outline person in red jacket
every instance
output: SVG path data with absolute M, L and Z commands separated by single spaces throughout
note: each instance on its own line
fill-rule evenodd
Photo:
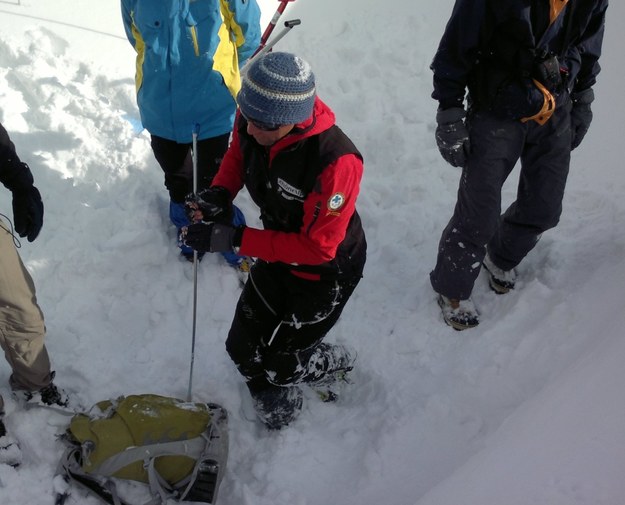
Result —
M 308 385 L 330 401 L 336 398 L 335 386 L 354 366 L 355 352 L 347 346 L 324 343 L 324 337 L 337 321 L 344 307 L 362 276 L 366 257 L 366 241 L 356 206 L 363 169 L 363 159 L 357 148 L 336 125 L 333 111 L 316 96 L 315 78 L 308 63 L 291 53 L 271 52 L 253 61 L 243 75 L 241 90 L 236 98 L 241 112 L 237 116 L 231 145 L 210 188 L 186 203 L 194 223 L 183 230 L 183 241 L 199 252 L 235 251 L 241 254 L 258 258 L 238 302 L 226 345 L 228 353 L 245 379 L 259 417 L 270 429 L 278 429 L 292 422 L 301 410 L 303 393 L 299 385 Z M 232 200 L 244 186 L 259 209 L 264 229 L 231 226 Z

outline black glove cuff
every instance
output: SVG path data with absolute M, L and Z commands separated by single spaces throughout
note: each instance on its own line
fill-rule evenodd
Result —
M 22 162 L 16 162 L 14 165 L 2 181 L 7 188 L 14 193 L 19 193 L 24 194 L 29 192 L 33 186 L 34 180 L 32 173 L 28 165 Z
M 594 97 L 594 92 L 592 88 L 587 89 L 579 92 L 572 93 L 571 98 L 574 104 L 590 104 L 594 101 L 595 95 Z
M 235 231 L 233 235 L 232 242 L 232 246 L 236 248 L 238 248 L 241 246 L 243 234 L 244 232 L 245 226 L 242 226 L 235 228 Z
M 465 110 L 461 107 L 454 107 L 446 109 L 438 109 L 436 116 L 436 120 L 438 124 L 450 124 L 455 123 L 461 121 L 465 118 L 466 114 Z

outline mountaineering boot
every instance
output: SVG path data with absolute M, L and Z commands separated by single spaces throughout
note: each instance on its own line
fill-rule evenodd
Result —
M 315 349 L 308 362 L 306 373 L 302 379 L 320 398 L 323 402 L 333 402 L 337 400 L 341 386 L 349 384 L 348 375 L 352 370 L 357 356 L 356 351 L 346 346 L 333 344 L 321 343 Z
M 19 390 L 14 390 L 13 395 L 16 400 L 21 401 L 27 404 L 52 407 L 58 407 L 65 408 L 69 406 L 69 397 L 63 390 L 58 388 L 52 381 L 53 380 L 56 372 L 52 372 L 51 377 L 51 382 L 46 386 L 37 391 Z
M 438 299 L 438 303 L 441 308 L 442 314 L 444 319 L 447 324 L 456 330 L 460 331 L 466 329 L 473 328 L 479 324 L 479 315 L 471 299 L 461 300 L 451 299 L 439 294 Z
M 241 285 L 245 285 L 249 277 L 249 273 L 255 261 L 253 258 L 245 256 L 237 256 L 236 261 L 232 262 L 226 258 L 230 266 L 234 268 L 240 281 Z
M 256 414 L 261 421 L 271 430 L 278 430 L 286 426 L 292 422 L 297 418 L 301 411 L 303 403 L 303 394 L 301 389 L 296 386 L 281 387 L 273 385 L 257 391 L 250 390 Z
M 515 288 L 516 274 L 515 269 L 505 271 L 495 265 L 487 252 L 483 260 L 483 264 L 487 271 L 489 280 L 489 285 L 494 292 L 498 294 L 504 294 Z
M 22 453 L 16 440 L 7 434 L 6 428 L 3 419 L 4 414 L 0 411 L 0 464 L 7 464 L 14 467 L 19 466 L 22 460 Z

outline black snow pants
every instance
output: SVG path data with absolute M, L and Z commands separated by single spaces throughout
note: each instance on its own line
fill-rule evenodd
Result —
M 260 260 L 255 264 L 239 299 L 226 343 L 227 351 L 252 390 L 260 390 L 271 386 L 288 386 L 305 381 L 306 365 L 315 349 L 336 322 L 361 277 L 337 278 L 314 280 L 303 279 L 292 274 L 285 265 L 265 262 Z
M 169 192 L 171 201 L 178 203 L 184 202 L 186 196 L 193 191 L 193 166 L 191 154 L 192 144 L 183 144 L 157 136 L 151 135 L 151 146 L 156 159 L 164 172 L 165 180 L 165 185 Z M 208 188 L 217 172 L 229 143 L 229 133 L 220 136 L 197 141 L 197 178 L 198 191 Z
M 430 275 L 431 284 L 436 292 L 450 298 L 466 299 L 470 296 L 487 248 L 494 264 L 505 271 L 515 268 L 535 245 L 543 232 L 557 225 L 562 211 L 562 202 L 569 169 L 571 145 L 570 115 L 571 103 L 567 101 L 555 111 L 550 120 L 542 126 L 533 121 L 525 122 L 499 119 L 485 112 L 476 112 L 468 116 L 471 151 L 461 177 L 454 214 L 442 234 L 439 245 L 437 263 Z M 501 216 L 501 192 L 503 184 L 520 159 L 520 173 L 516 200 Z

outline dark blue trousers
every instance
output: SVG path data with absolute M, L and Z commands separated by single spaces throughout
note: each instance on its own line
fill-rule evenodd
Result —
M 469 115 L 468 124 L 470 135 L 471 151 L 461 177 L 454 213 L 440 239 L 436 266 L 429 276 L 435 291 L 450 298 L 466 299 L 470 296 L 487 248 L 494 264 L 505 271 L 516 267 L 537 242 L 543 232 L 557 225 L 562 211 L 562 203 L 569 169 L 571 145 L 570 112 L 571 105 L 568 101 L 557 109 L 549 121 L 542 126 L 533 121 L 527 123 L 499 119 L 488 113 L 478 111 Z M 520 174 L 516 199 L 501 215 L 501 188 L 519 160 Z

